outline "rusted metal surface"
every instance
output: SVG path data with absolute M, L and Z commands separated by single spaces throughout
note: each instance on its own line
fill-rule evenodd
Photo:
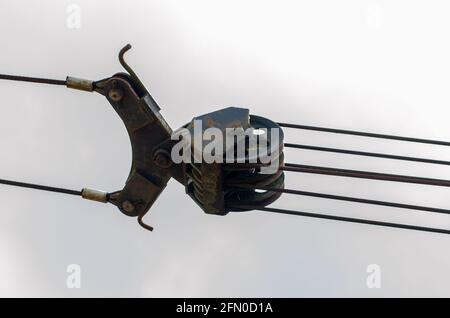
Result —
M 170 138 L 171 132 L 166 126 L 161 123 L 144 96 L 139 96 L 134 88 L 132 80 L 122 76 L 114 76 L 106 80 L 96 84 L 96 91 L 106 96 L 112 106 L 121 118 L 128 132 L 132 148 L 132 166 L 129 176 L 125 185 L 118 195 L 112 197 L 111 202 L 115 204 L 125 214 L 131 216 L 138 216 L 146 213 L 165 187 L 170 177 L 167 171 L 159 167 L 154 163 L 153 159 L 156 146 L 166 139 Z M 114 94 L 110 94 L 111 91 L 116 92 L 119 90 L 123 92 L 122 98 L 117 99 Z
M 262 155 L 258 152 L 255 158 L 246 151 L 243 158 L 239 158 L 239 154 L 235 153 L 234 162 L 227 162 L 223 157 L 223 163 L 208 163 L 203 160 L 198 163 L 193 163 L 185 165 L 186 182 L 185 180 L 186 191 L 199 206 L 208 214 L 224 215 L 232 211 L 243 211 L 244 209 L 231 208 L 238 205 L 255 205 L 263 207 L 273 202 L 280 197 L 281 193 L 273 191 L 258 192 L 253 189 L 233 189 L 229 186 L 238 182 L 256 187 L 266 185 L 280 189 L 284 187 L 284 173 L 279 170 L 271 174 L 264 174 L 260 171 Z M 269 130 L 273 128 L 279 129 L 278 125 L 267 119 L 257 116 L 250 115 L 248 109 L 230 107 L 196 117 L 186 126 L 191 132 L 191 136 L 195 134 L 193 127 L 195 122 L 201 122 L 203 130 L 214 127 L 220 130 L 223 136 L 227 135 L 226 129 L 232 128 L 246 130 L 250 128 L 264 128 Z M 269 152 L 278 154 L 281 165 L 283 160 L 283 135 L 280 128 L 280 139 L 272 144 L 277 148 L 269 150 Z M 205 141 L 199 146 L 194 140 L 192 150 L 193 160 L 204 152 Z M 229 146 L 224 137 L 222 148 L 225 154 Z M 246 166 L 239 162 L 254 162 L 255 166 Z M 234 142 L 230 147 L 235 147 Z

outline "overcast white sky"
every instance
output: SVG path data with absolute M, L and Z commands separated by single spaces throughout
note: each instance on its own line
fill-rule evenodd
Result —
M 241 1 L 165 1 L 42 1 L 4 0 L 0 2 L 1 73 L 60 78 L 70 75 L 99 80 L 121 70 L 117 57 L 118 50 L 128 42 L 134 45 L 127 58 L 162 108 L 162 113 L 174 129 L 198 115 L 229 106 L 249 107 L 251 112 L 274 120 L 449 140 L 450 64 L 448 1 Z M 450 296 L 449 236 L 255 212 L 217 217 L 204 214 L 184 193 L 183 187 L 172 180 L 145 220 L 156 228 L 152 234 L 140 228 L 134 219 L 123 216 L 115 207 L 84 201 L 76 197 L 0 186 L 0 296 L 235 296 L 370 296 Z M 0 177 L 78 189 L 87 186 L 112 191 L 122 189 L 131 161 L 130 144 L 122 123 L 103 96 L 58 87 L 1 81 L 0 136 L 1 154 Z M 287 187 L 450 208 L 449 189 L 333 177 L 288 174 Z M 450 217 L 286 195 L 275 205 L 288 208 L 450 228 Z M 288 161 L 450 179 L 449 168 L 297 150 L 286 152 Z M 298 131 L 286 131 L 286 141 L 435 158 L 450 161 L 449 147 L 424 146 Z M 80 264 L 83 284 L 79 290 L 66 288 L 67 265 Z M 381 269 L 381 289 L 366 288 L 367 265 L 378 264 Z M 81 8 L 81 29 L 67 28 L 67 7 L 73 2 Z

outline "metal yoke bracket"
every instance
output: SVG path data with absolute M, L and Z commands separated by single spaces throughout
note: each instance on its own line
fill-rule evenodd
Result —
M 160 108 L 136 76 L 123 59 L 123 54 L 132 46 L 127 46 L 119 53 L 119 59 L 130 74 L 119 73 L 109 78 L 93 83 L 93 90 L 105 96 L 122 120 L 127 130 L 130 139 L 132 150 L 132 164 L 130 173 L 122 190 L 108 194 L 108 201 L 118 207 L 120 211 L 129 216 L 134 217 L 138 216 L 139 223 L 148 230 L 153 230 L 150 226 L 143 223 L 142 219 L 164 189 L 171 176 L 169 169 L 171 163 L 169 154 L 157 146 L 170 138 L 172 131 L 160 113 Z

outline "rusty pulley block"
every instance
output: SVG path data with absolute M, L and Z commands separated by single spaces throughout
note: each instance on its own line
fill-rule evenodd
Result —
M 307 165 L 299 163 L 285 163 L 284 148 L 288 148 L 356 156 L 364 156 L 392 160 L 399 160 L 442 165 L 450 165 L 450 161 L 324 147 L 283 142 L 285 133 L 282 128 L 308 130 L 325 133 L 353 135 L 361 137 L 387 139 L 405 142 L 432 144 L 439 146 L 450 146 L 449 142 L 338 129 L 275 122 L 269 119 L 251 114 L 248 109 L 233 107 L 226 108 L 197 117 L 179 129 L 173 131 L 161 115 L 160 108 L 136 74 L 124 59 L 124 54 L 132 47 L 128 44 L 119 52 L 119 61 L 126 71 L 98 81 L 86 80 L 68 76 L 65 80 L 58 80 L 6 75 L 0 75 L 0 79 L 14 80 L 58 85 L 89 92 L 97 92 L 105 97 L 122 120 L 128 132 L 132 148 L 132 165 L 123 189 L 113 192 L 106 192 L 92 189 L 72 190 L 0 179 L 1 184 L 17 186 L 81 196 L 85 199 L 113 204 L 125 215 L 138 218 L 139 224 L 149 230 L 153 228 L 143 222 L 143 218 L 172 177 L 185 186 L 186 193 L 208 214 L 224 215 L 228 213 L 257 210 L 349 222 L 449 234 L 449 230 L 324 214 L 270 207 L 283 193 L 324 199 L 345 201 L 436 213 L 450 214 L 450 210 L 446 209 L 312 192 L 294 189 L 285 189 L 285 172 L 317 174 L 333 176 L 449 187 L 450 181 L 446 180 Z

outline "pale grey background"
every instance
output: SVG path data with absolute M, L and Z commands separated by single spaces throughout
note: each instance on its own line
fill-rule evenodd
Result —
M 197 115 L 231 105 L 250 108 L 253 113 L 284 121 L 450 140 L 449 114 L 450 52 L 448 37 L 450 26 L 448 1 L 166 1 L 34 1 L 2 0 L 0 6 L 1 54 L 0 73 L 63 78 L 68 74 L 93 79 L 108 77 L 121 69 L 116 57 L 119 49 L 129 41 L 134 47 L 127 58 L 162 107 L 166 120 L 175 128 Z M 255 212 L 223 217 L 206 216 L 185 194 L 181 185 L 171 182 L 145 220 L 156 227 L 152 234 L 139 228 L 135 220 L 121 215 L 114 207 L 85 201 L 75 197 L 0 186 L 0 296 L 335 296 L 450 296 L 449 236 Z M 87 186 L 113 191 L 121 188 L 130 168 L 130 145 L 122 123 L 102 96 L 57 87 L 0 81 L 1 102 L 0 131 L 1 158 L 0 177 L 78 189 Z M 289 173 L 288 187 L 450 208 L 448 189 L 442 188 Z M 286 196 L 276 204 L 283 207 L 450 228 L 450 219 L 444 216 L 290 196 Z M 289 161 L 450 179 L 450 170 L 446 167 L 298 151 L 287 151 Z M 299 131 L 286 131 L 287 141 L 422 156 L 450 160 L 450 150 L 444 147 L 407 144 Z M 66 267 L 73 262 L 82 266 L 82 289 L 66 289 Z M 382 289 L 366 288 L 366 267 L 374 262 L 382 267 Z M 81 7 L 81 29 L 68 29 L 66 7 L 73 2 Z

